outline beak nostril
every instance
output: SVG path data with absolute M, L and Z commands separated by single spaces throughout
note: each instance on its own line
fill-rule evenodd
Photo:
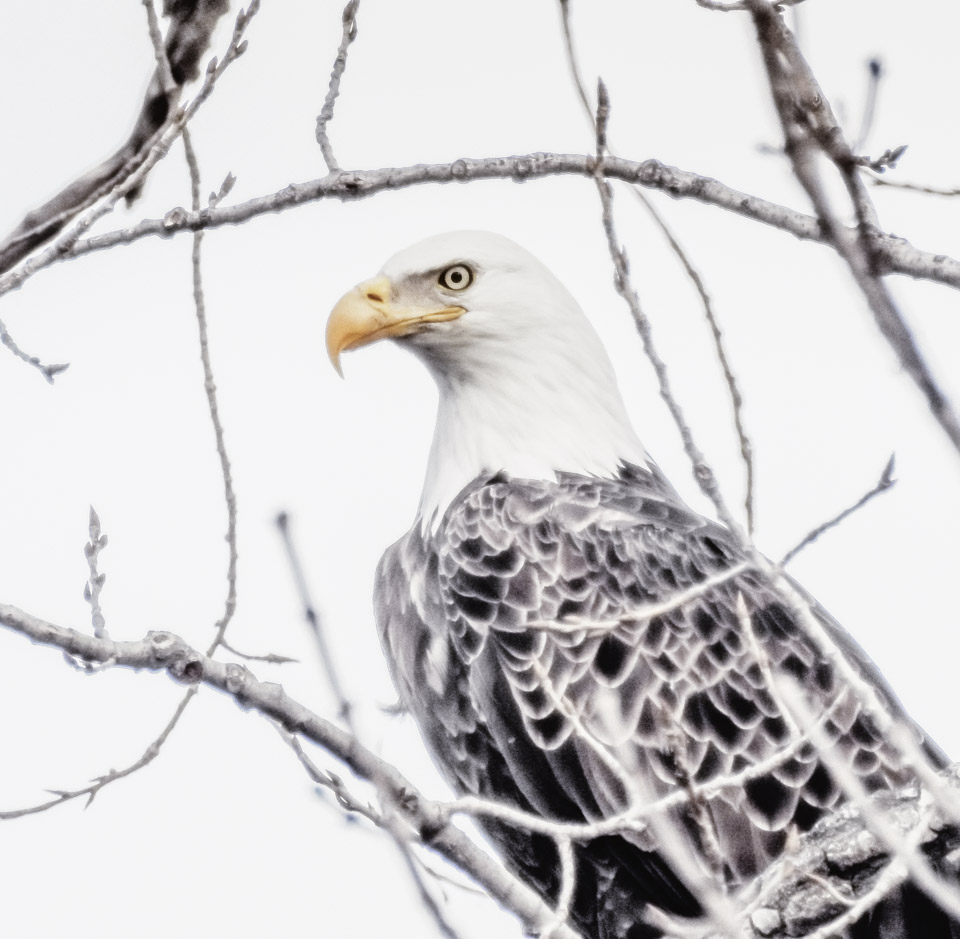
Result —
M 383 303 L 384 299 L 382 295 L 378 291 L 368 290 L 365 295 L 367 300 L 371 302 L 379 303 Z

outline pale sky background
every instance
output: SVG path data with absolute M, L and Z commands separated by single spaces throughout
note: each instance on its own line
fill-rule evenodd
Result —
M 369 601 L 373 569 L 383 548 L 407 529 L 415 512 L 433 420 L 434 390 L 421 365 L 388 343 L 345 357 L 345 383 L 328 367 L 322 342 L 326 314 L 338 297 L 402 246 L 451 228 L 493 228 L 526 245 L 566 281 L 608 343 L 642 438 L 686 498 L 703 507 L 611 274 L 592 182 L 569 178 L 417 188 L 353 204 L 318 203 L 207 236 L 204 265 L 212 352 L 239 502 L 239 608 L 228 639 L 242 649 L 295 655 L 302 664 L 252 668 L 322 714 L 334 714 L 271 519 L 286 508 L 366 738 L 434 797 L 445 795 L 409 721 L 380 713 L 394 698 L 378 648 Z M 88 505 L 95 505 L 108 538 L 102 603 L 112 637 L 133 639 L 163 627 L 205 646 L 225 595 L 225 514 L 198 358 L 187 236 L 148 241 L 47 269 L 0 303 L 0 317 L 28 352 L 72 366 L 53 386 L 0 348 L 0 599 L 58 623 L 90 629 L 83 596 Z M 842 263 L 826 250 L 716 209 L 655 196 L 712 291 L 746 400 L 745 418 L 757 452 L 757 544 L 773 557 L 871 487 L 895 450 L 898 486 L 798 558 L 791 570 L 875 656 L 910 710 L 953 755 L 959 754 L 956 583 L 960 566 L 960 457 L 950 448 L 879 336 Z M 204 690 L 152 767 L 103 791 L 87 812 L 76 803 L 0 826 L 4 933 L 12 937 L 335 936 L 435 935 L 387 841 L 321 799 L 269 724 Z M 585 152 L 593 146 L 567 71 L 555 2 L 365 1 L 330 137 L 344 168 L 367 168 L 546 150 Z M 808 211 L 784 159 L 757 149 L 781 142 L 746 17 L 705 12 L 689 0 L 579 2 L 572 5 L 585 76 L 603 75 L 612 93 L 611 135 L 622 156 L 659 159 Z M 0 233 L 127 138 L 153 63 L 142 6 L 132 0 L 44 0 L 0 9 L 0 73 L 4 94 Z M 810 0 L 800 8 L 803 45 L 826 92 L 855 133 L 865 97 L 867 57 L 879 54 L 887 67 L 868 151 L 911 145 L 894 178 L 956 186 L 959 7 L 944 1 Z M 115 670 L 89 677 L 67 668 L 59 654 L 0 630 L 0 810 L 24 806 L 136 759 L 166 721 L 182 691 L 165 677 Z M 192 127 L 207 192 L 233 171 L 232 203 L 324 174 L 313 131 L 340 33 L 340 3 L 264 0 L 243 59 L 232 66 Z M 744 481 L 725 391 L 696 295 L 634 198 L 618 189 L 618 225 L 632 258 L 635 283 L 696 434 L 734 503 L 740 505 Z M 891 286 L 945 388 L 960 402 L 960 306 L 953 290 L 899 278 Z M 955 202 L 885 189 L 874 192 L 884 226 L 924 249 L 960 256 Z M 99 224 L 105 232 L 190 202 L 180 147 L 151 175 L 142 199 Z M 447 886 L 450 917 L 465 938 L 520 935 L 490 902 Z M 233 15 L 214 44 L 224 48 Z

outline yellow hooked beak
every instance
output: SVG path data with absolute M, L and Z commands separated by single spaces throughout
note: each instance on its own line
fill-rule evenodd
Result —
M 407 306 L 391 303 L 393 288 L 389 279 L 381 276 L 360 284 L 342 297 L 331 312 L 326 331 L 326 344 L 329 357 L 334 367 L 341 376 L 340 353 L 387 338 L 410 335 L 426 324 L 454 320 L 464 314 L 465 308 L 458 306 Z

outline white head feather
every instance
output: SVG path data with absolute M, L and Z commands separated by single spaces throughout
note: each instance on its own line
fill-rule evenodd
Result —
M 381 270 L 401 296 L 451 302 L 451 291 L 439 287 L 438 274 L 452 265 L 465 264 L 475 273 L 471 285 L 455 293 L 455 302 L 467 310 L 459 319 L 436 324 L 398 341 L 424 361 L 440 388 L 437 419 L 419 512 L 424 526 L 436 525 L 455 496 L 480 474 L 503 472 L 514 478 L 553 479 L 558 471 L 613 477 L 623 461 L 641 464 L 648 458 L 628 418 L 611 363 L 596 332 L 571 294 L 541 262 L 509 239 L 489 232 L 463 231 L 434 236 L 394 255 Z

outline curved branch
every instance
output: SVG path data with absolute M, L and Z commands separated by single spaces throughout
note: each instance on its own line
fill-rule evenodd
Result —
M 445 164 L 418 164 L 407 167 L 341 171 L 316 180 L 290 185 L 279 191 L 230 206 L 202 209 L 196 213 L 177 206 L 160 219 L 146 219 L 134 226 L 83 239 L 66 246 L 52 245 L 0 279 L 0 295 L 19 288 L 34 273 L 58 261 L 135 242 L 148 237 L 167 237 L 182 232 L 240 224 L 260 215 L 283 211 L 302 204 L 329 199 L 348 201 L 417 185 L 472 181 L 482 179 L 510 179 L 518 182 L 562 175 L 577 175 L 593 179 L 596 167 L 595 157 L 579 154 L 536 153 L 478 159 L 464 158 Z M 602 175 L 657 190 L 679 199 L 695 199 L 789 233 L 801 239 L 831 245 L 831 240 L 814 217 L 732 188 L 718 181 L 653 160 L 639 162 L 608 156 L 603 159 Z M 897 273 L 960 288 L 960 261 L 949 256 L 920 250 L 904 239 L 881 231 L 870 230 L 860 234 L 868 240 L 879 274 Z

